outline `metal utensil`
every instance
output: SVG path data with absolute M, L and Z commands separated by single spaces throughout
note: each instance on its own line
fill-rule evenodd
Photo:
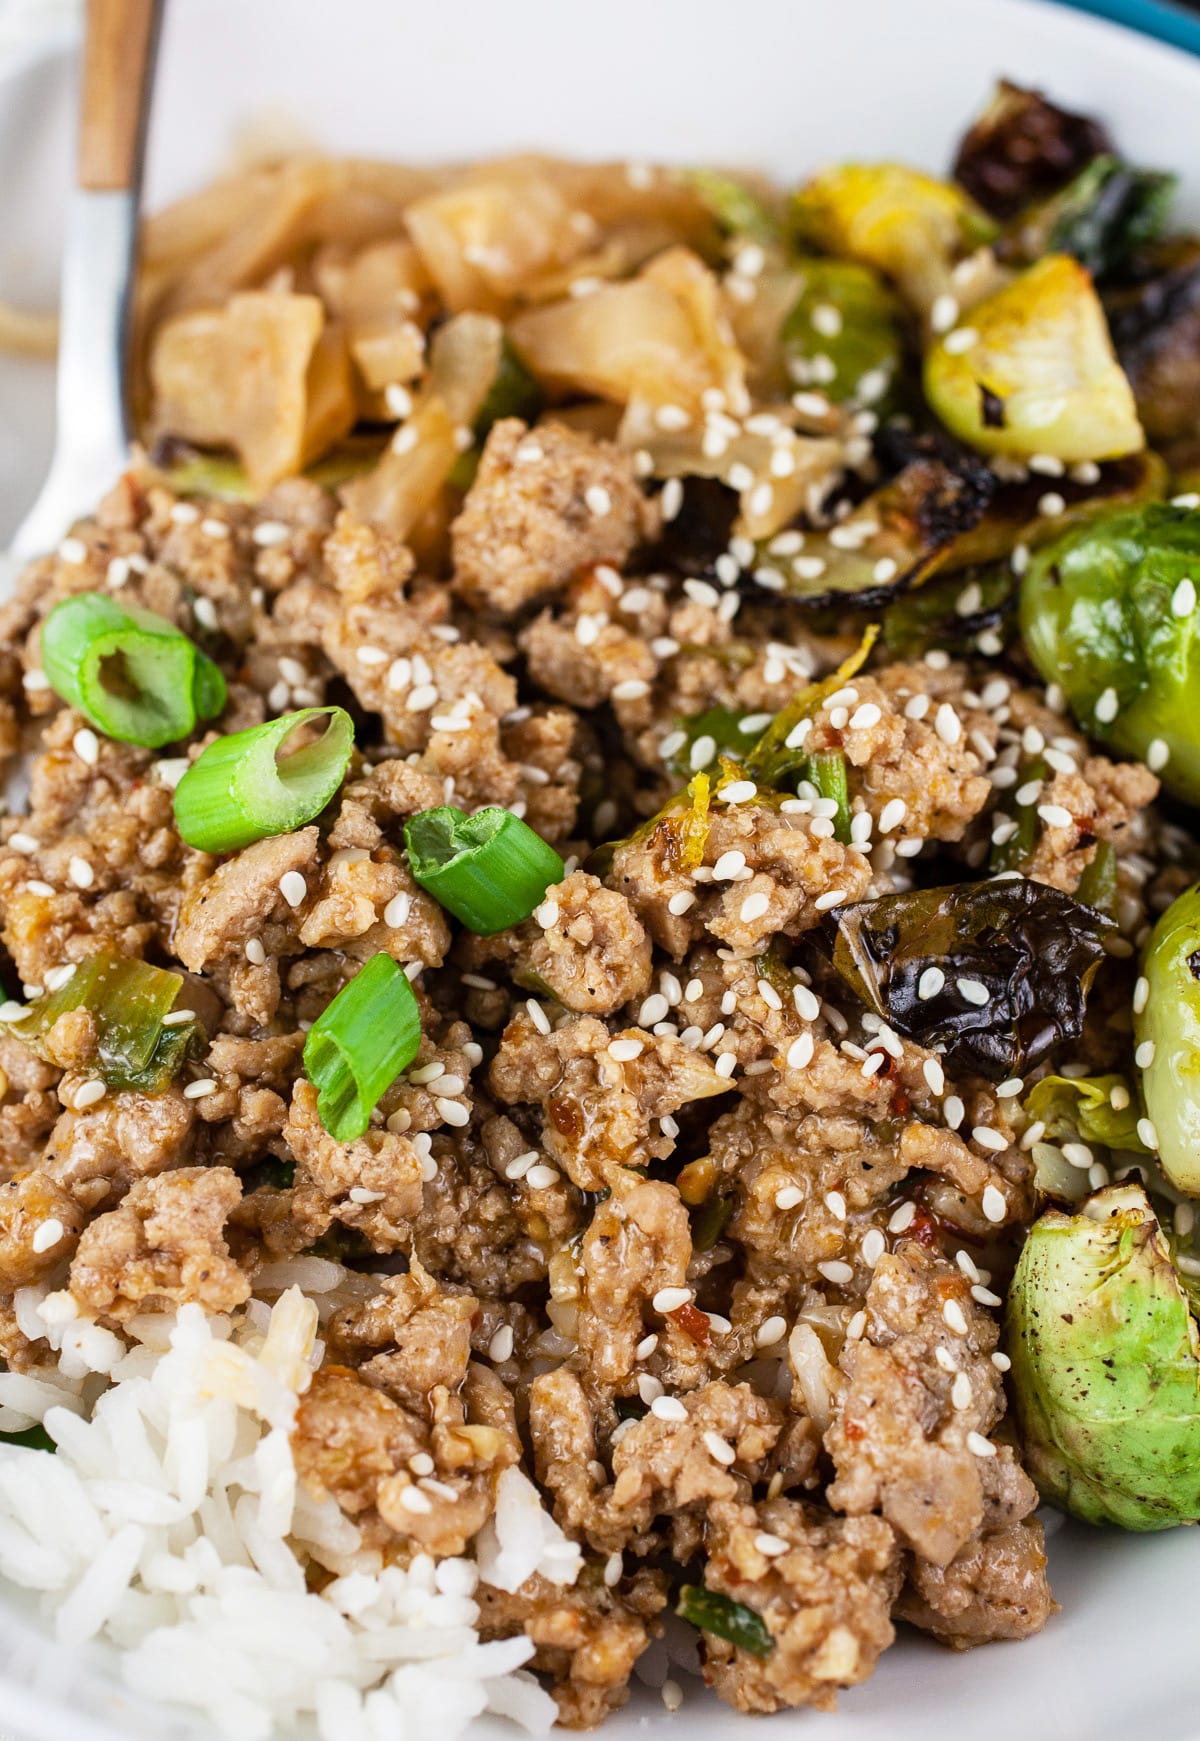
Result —
M 94 506 L 127 464 L 130 434 L 127 398 L 127 364 L 146 124 L 162 0 L 88 0 L 83 63 L 77 184 L 70 198 L 62 278 L 55 445 L 49 473 L 35 504 L 12 540 L 11 555 L 24 560 L 52 549 L 75 518 Z

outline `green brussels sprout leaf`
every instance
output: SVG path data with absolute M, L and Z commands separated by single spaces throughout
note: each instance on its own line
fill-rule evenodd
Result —
M 1200 665 L 1200 608 L 1194 576 L 1200 564 L 1200 512 L 1154 502 L 1135 510 L 1100 517 L 1044 547 L 1034 555 L 1021 586 L 1020 619 L 1026 646 L 1045 682 L 1060 683 L 1080 727 L 1122 753 L 1151 759 L 1169 791 L 1191 802 L 1200 802 L 1200 718 L 1195 701 Z
M 1022 1250 L 1007 1299 L 1006 1344 L 1026 1466 L 1044 1496 L 1091 1523 L 1112 1523 L 1130 1530 L 1157 1530 L 1200 1519 L 1200 1339 L 1167 1245 L 1144 1189 L 1128 1182 L 1101 1190 L 1077 1215 L 1048 1210 L 1033 1226 Z
M 1141 1087 L 1147 1114 L 1156 1132 L 1160 1164 L 1168 1179 L 1182 1192 L 1200 1195 L 1200 885 L 1179 896 L 1157 922 L 1145 948 L 1143 971 L 1146 982 L 1146 998 L 1134 1015 L 1134 1034 L 1139 1049 L 1148 1044 L 1151 1057 L 1140 1069 Z
M 1053 1141 L 1080 1139 L 1084 1142 L 1145 1155 L 1151 1153 L 1137 1133 L 1141 1105 L 1123 1077 L 1115 1073 L 1092 1077 L 1069 1078 L 1050 1074 L 1037 1083 L 1026 1098 L 1023 1107 L 1033 1121 L 1045 1123 L 1047 1136 Z
M 1045 454 L 1066 462 L 1101 461 L 1138 451 L 1146 444 L 1131 388 L 1113 352 L 1104 313 L 1088 272 L 1067 254 L 1047 255 L 1013 282 L 973 307 L 963 325 L 934 342 L 925 358 L 924 383 L 929 405 L 950 431 L 982 452 L 1024 458 Z
M 858 401 L 885 415 L 890 408 L 890 391 L 900 370 L 902 348 L 899 322 L 901 309 L 894 295 L 870 268 L 848 261 L 814 258 L 803 262 L 803 289 L 781 328 L 782 352 L 790 379 L 799 387 L 813 383 L 833 402 Z

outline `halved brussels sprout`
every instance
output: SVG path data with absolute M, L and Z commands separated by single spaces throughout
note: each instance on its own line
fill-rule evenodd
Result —
M 820 173 L 794 195 L 792 210 L 794 228 L 799 244 L 856 260 L 889 276 L 920 312 L 927 313 L 938 296 L 950 292 L 952 265 L 996 234 L 995 224 L 961 189 L 899 164 L 845 164 Z
M 954 178 L 993 216 L 1004 221 L 1070 182 L 1092 159 L 1111 148 L 1104 127 L 1087 116 L 1078 115 L 1052 104 L 1039 92 L 1000 79 L 987 106 L 963 138 L 954 165 Z
M 1086 1521 L 1148 1532 L 1200 1519 L 1200 1337 L 1163 1234 L 1143 1187 L 1128 1182 L 1099 1191 L 1077 1215 L 1048 1211 L 1033 1225 L 1022 1251 L 1008 1295 L 1006 1344 L 1027 1469 L 1044 1495 Z
M 1175 469 L 1195 467 L 1200 451 L 1200 238 L 1179 236 L 1140 251 L 1120 284 L 1105 287 L 1105 307 L 1116 350 L 1136 398 L 1140 418 L 1151 442 L 1166 447 Z
M 1156 1133 L 1160 1163 L 1168 1179 L 1182 1192 L 1200 1196 L 1200 885 L 1179 896 L 1159 919 L 1146 946 L 1143 969 L 1147 987 L 1144 1001 L 1135 1001 L 1134 1028 L 1138 1049 L 1148 1045 L 1150 1061 L 1141 1066 L 1141 1087 L 1146 1110 Z
M 1200 592 L 1194 578 L 1200 571 L 1200 514 L 1182 507 L 1155 502 L 1135 510 L 1099 517 L 1034 554 L 1021 585 L 1020 620 L 1026 646 L 1044 680 L 1060 684 L 1081 728 L 1120 751 L 1146 759 L 1172 793 L 1193 803 L 1200 802 L 1200 715 L 1196 703 L 1200 673 Z
M 1145 443 L 1132 391 L 1114 354 L 1102 308 L 1087 271 L 1067 255 L 1049 255 L 1008 286 L 972 308 L 967 323 L 935 342 L 926 356 L 923 384 L 932 409 L 958 437 L 984 452 L 1025 458 L 1041 453 L 1068 462 L 1108 459 L 1138 451 Z
M 894 296 L 870 268 L 848 261 L 813 259 L 803 262 L 803 289 L 781 328 L 781 347 L 791 381 L 802 386 L 812 381 L 833 402 L 856 400 L 884 412 L 901 363 L 900 307 Z

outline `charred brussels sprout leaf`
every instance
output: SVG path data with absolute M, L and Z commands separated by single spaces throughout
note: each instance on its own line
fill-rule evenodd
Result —
M 756 572 L 766 572 L 773 590 L 816 604 L 852 597 L 863 606 L 875 606 L 908 587 L 921 584 L 982 521 L 997 485 L 994 474 L 975 456 L 946 442 L 915 453 L 899 474 L 870 495 L 831 533 L 806 533 L 801 551 L 793 558 L 780 558 L 767 546 Z
M 954 177 L 991 216 L 1004 221 L 1072 181 L 1094 157 L 1109 150 L 1110 143 L 1104 128 L 1090 117 L 1074 114 L 1049 102 L 1040 92 L 1001 80 L 988 105 L 963 138 L 954 164 Z
M 676 1613 L 687 1622 L 760 1658 L 769 1655 L 774 1648 L 774 1642 L 764 1620 L 757 1611 L 729 1597 L 701 1586 L 686 1585 L 681 1588 Z
M 1065 253 L 1046 256 L 1009 285 L 973 307 L 965 325 L 934 343 L 925 357 L 924 385 L 931 408 L 957 437 L 984 452 L 1024 458 L 1043 453 L 1067 462 L 1110 459 L 1140 450 L 1145 444 L 1131 388 L 1114 354 L 1102 308 L 1087 271 Z
M 995 225 L 959 188 L 897 164 L 846 164 L 821 173 L 796 192 L 792 207 L 793 228 L 799 245 L 857 261 L 880 272 L 893 281 L 917 310 L 927 312 L 938 295 L 950 291 L 952 269 L 958 260 L 995 235 Z
M 903 1034 L 926 1046 L 942 1048 L 949 1059 L 994 1081 L 1025 1073 L 1064 1040 L 1077 1038 L 1082 1030 L 1087 989 L 1104 954 L 1103 939 L 1110 927 L 1102 917 L 1052 887 L 1015 878 L 897 894 L 837 909 L 830 919 L 833 967 L 865 1004 Z M 940 971 L 941 983 L 933 995 L 920 996 L 922 976 L 932 968 Z
M 1200 802 L 1200 715 L 1196 703 L 1200 666 L 1200 612 L 1194 578 L 1200 565 L 1200 513 L 1156 502 L 1139 509 L 1099 518 L 1036 553 L 1021 584 L 1020 619 L 1026 646 L 1044 680 L 1061 684 L 1080 727 L 1123 753 L 1145 758 L 1158 743 L 1153 759 L 1168 790 L 1192 803 Z
M 1178 237 L 1140 252 L 1119 284 L 1106 286 L 1104 302 L 1116 350 L 1133 390 L 1147 438 L 1157 444 L 1189 443 L 1182 464 L 1195 466 L 1200 447 L 1200 239 Z
M 1026 1467 L 1044 1495 L 1085 1520 L 1146 1532 L 1200 1519 L 1200 1345 L 1187 1298 L 1149 1201 L 1140 1186 L 1125 1184 L 1102 1190 L 1075 1216 L 1050 1210 L 1035 1223 L 1025 1243 L 1008 1293 L 1006 1342 Z
M 1053 1142 L 1076 1139 L 1110 1148 L 1144 1154 L 1148 1153 L 1137 1132 L 1141 1106 L 1123 1077 L 1116 1073 L 1101 1076 L 1073 1078 L 1051 1075 L 1040 1080 L 1025 1099 L 1024 1108 L 1032 1121 L 1045 1123 L 1047 1137 Z
M 714 579 L 717 559 L 728 549 L 739 507 L 738 494 L 716 478 L 691 476 L 681 480 L 682 496 L 678 512 L 664 525 L 659 542 L 659 560 L 670 570 L 687 577 Z
M 815 259 L 804 262 L 802 291 L 784 323 L 781 335 L 782 351 L 791 381 L 801 386 L 813 381 L 834 402 L 860 400 L 885 413 L 889 394 L 901 363 L 900 309 L 895 297 L 870 268 L 847 261 Z
M 983 569 L 939 575 L 918 589 L 896 599 L 883 613 L 883 639 L 889 651 L 899 658 L 918 658 L 930 649 L 961 645 L 990 629 L 1005 635 L 1011 625 L 1016 583 L 1009 565 L 998 563 Z
M 1094 160 L 1070 185 L 1043 207 L 1022 216 L 1002 252 L 1006 260 L 1013 256 L 1031 261 L 1048 252 L 1070 254 L 1099 280 L 1117 273 L 1137 250 L 1158 238 L 1166 223 L 1178 178 L 1168 173 L 1136 169 L 1107 154 Z
M 1140 1071 L 1145 1108 L 1157 1134 L 1160 1162 L 1168 1178 L 1181 1191 L 1200 1196 L 1200 889 L 1199 885 L 1179 896 L 1159 919 L 1146 946 L 1143 969 L 1148 989 L 1144 1006 L 1134 1017 L 1136 1043 L 1153 1042 L 1153 1060 Z

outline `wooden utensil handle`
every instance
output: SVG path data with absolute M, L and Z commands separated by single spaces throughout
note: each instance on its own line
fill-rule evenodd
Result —
M 79 185 L 88 190 L 126 190 L 133 187 L 140 177 L 149 85 L 162 6 L 160 0 L 88 0 L 83 68 L 79 168 Z

